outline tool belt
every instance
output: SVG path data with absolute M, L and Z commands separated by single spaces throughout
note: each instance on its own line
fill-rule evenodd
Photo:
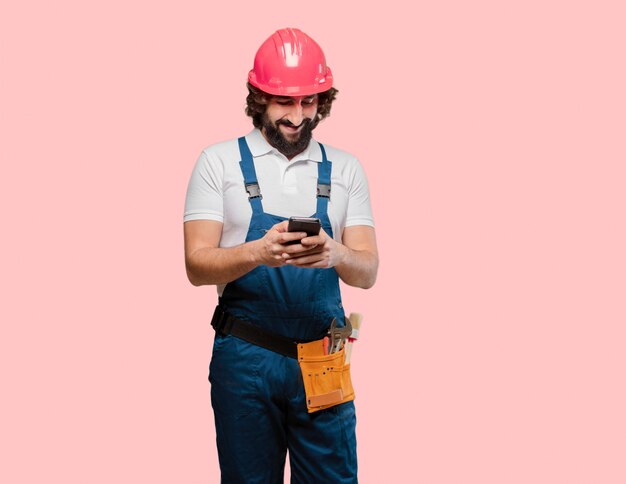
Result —
M 261 328 L 248 321 L 241 320 L 229 314 L 221 307 L 217 305 L 211 323 L 217 333 L 223 335 L 229 334 L 253 344 L 298 360 L 303 378 L 308 414 L 353 400 L 355 396 L 350 375 L 350 365 L 345 363 L 345 357 L 344 348 L 332 354 L 325 354 L 325 344 L 323 339 L 311 341 L 297 341 Z
M 308 414 L 342 403 L 354 400 L 355 396 L 350 375 L 350 364 L 345 364 L 345 348 L 331 354 L 324 354 L 324 340 L 318 340 L 311 342 L 298 344 L 298 358 L 303 378 L 307 402 Z

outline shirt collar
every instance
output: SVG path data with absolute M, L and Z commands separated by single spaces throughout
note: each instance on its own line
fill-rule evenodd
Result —
M 267 154 L 271 152 L 275 153 L 279 153 L 276 149 L 269 144 L 259 129 L 255 127 L 249 134 L 245 136 L 246 141 L 253 157 L 258 157 Z M 311 138 L 311 141 L 306 149 L 289 161 L 291 163 L 302 160 L 310 160 L 318 163 L 322 162 L 322 154 L 318 142 Z

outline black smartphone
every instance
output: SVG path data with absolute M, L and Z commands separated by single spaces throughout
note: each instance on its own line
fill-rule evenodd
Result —
M 288 232 L 303 232 L 307 233 L 307 236 L 314 236 L 319 234 L 321 227 L 321 223 L 320 219 L 316 218 L 308 217 L 290 217 L 288 225 Z M 299 240 L 288 242 L 288 244 L 292 244 L 299 243 Z

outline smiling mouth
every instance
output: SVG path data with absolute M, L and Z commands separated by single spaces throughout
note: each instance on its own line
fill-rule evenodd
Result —
M 302 123 L 298 126 L 295 126 L 291 124 L 280 123 L 280 126 L 284 127 L 284 130 L 286 134 L 293 134 L 293 135 L 297 134 L 301 131 L 304 126 L 304 123 Z

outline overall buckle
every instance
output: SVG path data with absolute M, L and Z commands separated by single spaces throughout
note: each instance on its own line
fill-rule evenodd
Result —
M 321 197 L 330 198 L 330 196 L 331 186 L 328 184 L 324 184 L 318 183 L 317 188 L 317 197 Z
M 245 189 L 248 194 L 249 198 L 249 199 L 260 198 L 262 199 L 262 197 L 258 183 L 252 183 L 248 184 L 245 184 Z

